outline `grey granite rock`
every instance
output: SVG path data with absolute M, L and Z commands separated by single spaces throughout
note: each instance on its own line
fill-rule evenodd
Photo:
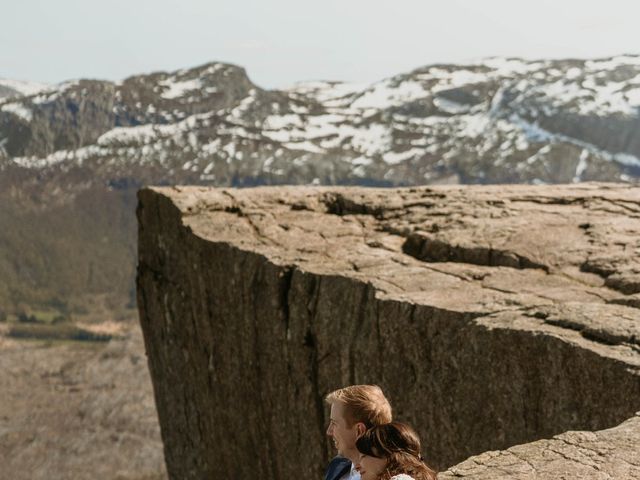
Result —
M 469 479 L 513 479 L 517 480 L 534 479 L 640 479 L 640 464 L 639 445 L 640 419 L 637 415 L 613 428 L 596 432 L 567 432 L 547 440 L 542 440 L 510 448 L 504 451 L 487 452 L 469 459 L 437 476 L 441 480 L 458 478 Z
M 426 459 L 441 470 L 482 452 L 509 449 L 506 453 L 484 454 L 482 478 L 507 474 L 500 461 L 538 478 L 564 478 L 564 470 L 582 472 L 572 458 L 600 441 L 621 449 L 621 458 L 640 457 L 640 430 L 633 416 L 640 408 L 640 313 L 626 284 L 613 284 L 607 279 L 638 268 L 640 243 L 640 188 L 599 183 L 540 188 L 521 186 L 416 188 L 396 190 L 328 188 L 269 188 L 242 190 L 189 187 L 143 189 L 139 194 L 138 301 L 170 478 L 319 478 L 332 450 L 324 434 L 328 416 L 322 397 L 334 388 L 350 383 L 378 383 L 394 403 L 395 417 L 415 425 L 423 440 Z M 617 478 L 638 478 L 638 466 L 631 461 L 617 469 L 614 453 L 598 464 L 602 473 Z M 546 458 L 546 444 L 561 452 L 546 463 L 534 460 L 540 455 Z M 463 463 L 445 475 L 476 473 Z M 524 454 L 521 466 L 510 459 L 512 449 Z M 589 259 L 601 259 L 606 268 L 589 267 Z M 564 438 L 576 445 L 558 449 Z M 626 438 L 608 432 L 627 431 Z

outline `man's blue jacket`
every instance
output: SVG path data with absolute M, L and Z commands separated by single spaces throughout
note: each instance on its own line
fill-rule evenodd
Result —
M 325 476 L 325 480 L 337 480 L 341 478 L 344 474 L 348 473 L 351 468 L 352 462 L 348 459 L 343 457 L 336 456 L 330 463 L 327 468 Z

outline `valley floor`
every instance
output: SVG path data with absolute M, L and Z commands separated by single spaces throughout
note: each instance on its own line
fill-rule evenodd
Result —
M 118 336 L 108 342 L 31 340 L 15 339 L 6 335 L 8 329 L 0 330 L 0 458 L 0 478 L 13 480 L 68 479 L 160 480 L 166 478 L 162 446 L 141 331 L 136 322 L 127 322 Z

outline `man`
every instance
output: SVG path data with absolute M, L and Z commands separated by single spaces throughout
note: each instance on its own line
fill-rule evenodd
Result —
M 333 441 L 338 451 L 338 456 L 333 459 L 327 469 L 324 480 L 360 480 L 360 476 L 354 467 L 360 455 L 355 445 L 357 439 L 368 429 L 375 425 L 388 423 L 392 421 L 391 406 L 380 388 L 374 385 L 354 385 L 337 390 L 328 394 L 325 399 L 331 407 L 330 422 L 326 433 Z

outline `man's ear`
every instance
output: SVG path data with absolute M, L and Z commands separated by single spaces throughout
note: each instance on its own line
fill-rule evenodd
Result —
M 362 436 L 366 431 L 367 429 L 364 423 L 362 422 L 358 422 L 356 425 L 356 433 L 358 438 Z

